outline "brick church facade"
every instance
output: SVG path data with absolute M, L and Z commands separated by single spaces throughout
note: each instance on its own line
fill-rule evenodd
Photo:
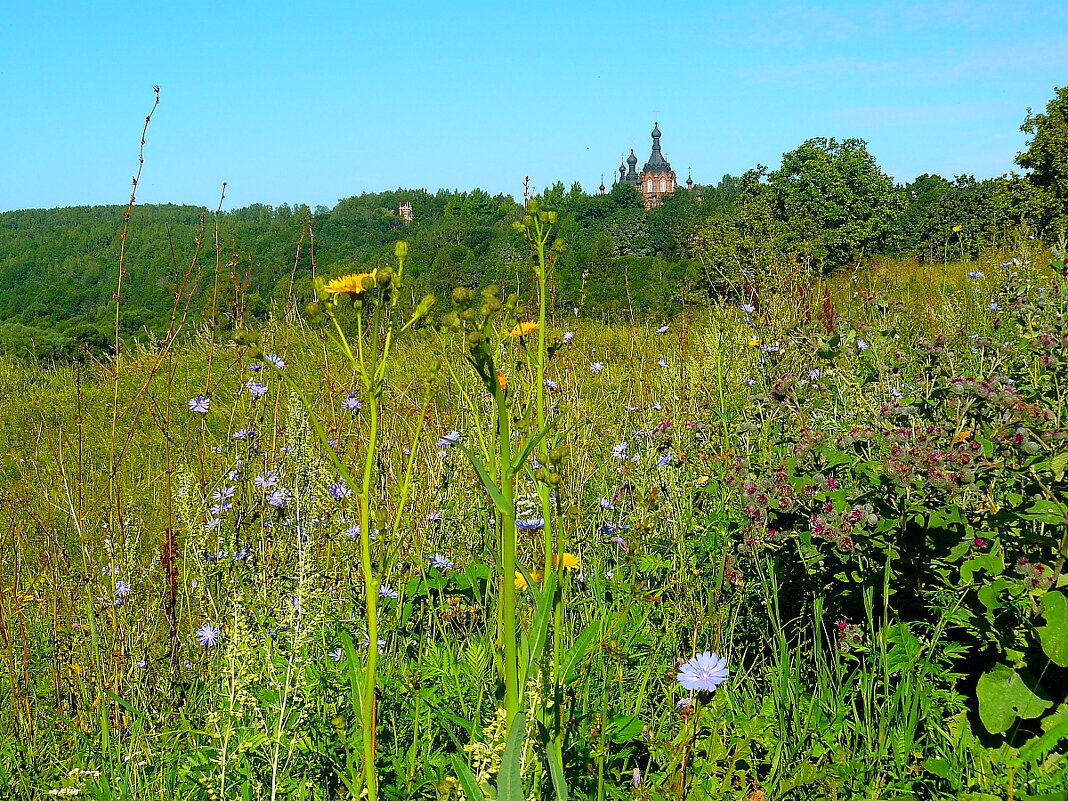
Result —
M 640 172 L 636 170 L 638 160 L 633 150 L 619 168 L 619 176 L 613 183 L 626 183 L 636 188 L 642 195 L 647 209 L 661 205 L 664 196 L 672 194 L 678 187 L 677 175 L 663 155 L 660 143 L 661 134 L 657 122 L 652 132 L 652 148 L 650 156 Z M 693 185 L 692 177 L 687 179 L 687 187 L 692 189 Z M 602 183 L 600 188 L 603 193 L 605 189 Z

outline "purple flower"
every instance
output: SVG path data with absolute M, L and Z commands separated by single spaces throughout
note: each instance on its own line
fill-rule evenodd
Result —
M 660 358 L 657 363 L 659 367 L 663 368 L 667 368 L 669 365 L 666 359 Z
M 452 560 L 441 554 L 434 554 L 430 559 L 430 564 L 432 568 L 436 568 L 440 570 L 445 571 L 452 569 L 455 563 Z
M 622 442 L 613 447 L 612 458 L 621 459 L 625 458 L 629 445 L 627 442 Z
M 344 483 L 339 481 L 332 484 L 329 488 L 329 492 L 334 499 L 340 501 L 351 496 L 353 491 Z
M 746 303 L 741 306 L 741 310 L 747 314 L 751 314 L 756 312 L 756 307 L 752 304 Z
M 453 430 L 448 433 L 437 440 L 436 445 L 437 447 L 442 448 L 456 444 L 461 436 L 457 430 Z
M 202 414 L 208 413 L 210 405 L 210 399 L 201 394 L 187 401 L 190 411 Z
M 688 697 L 684 697 L 677 700 L 676 705 L 676 710 L 681 712 L 688 711 L 693 708 L 694 702 L 692 698 Z
M 865 351 L 869 349 L 869 344 L 863 339 L 857 339 L 856 346 L 859 351 Z
M 277 508 L 284 508 L 291 499 L 291 494 L 286 488 L 280 488 L 273 491 L 268 498 L 268 503 Z
M 336 647 L 327 654 L 335 662 L 340 662 L 344 657 L 344 650 L 340 647 Z
M 516 519 L 515 523 L 516 529 L 528 531 L 543 529 L 545 524 L 543 518 L 531 518 L 527 519 Z
M 605 369 L 605 365 L 601 362 L 596 362 L 590 365 L 590 369 L 592 373 L 599 373 Z
M 259 364 L 249 364 L 246 369 L 250 371 L 257 372 L 261 371 L 265 365 Z
M 669 325 L 665 324 L 656 330 L 657 335 L 658 334 L 663 334 L 667 333 L 669 329 Z
M 725 657 L 721 657 L 712 652 L 706 651 L 697 655 L 681 666 L 678 675 L 679 684 L 686 689 L 707 692 L 712 692 L 730 676 Z
M 992 311 L 1000 311 L 1001 309 L 1000 305 L 996 302 L 991 302 L 987 309 L 987 310 Z
M 256 476 L 254 480 L 254 484 L 257 488 L 265 490 L 268 489 L 273 488 L 277 482 L 277 476 L 273 473 L 267 473 Z
M 543 384 L 549 389 L 555 391 L 559 389 L 559 385 L 556 381 L 546 378 Z
M 130 593 L 132 588 L 130 583 L 122 580 L 116 582 L 115 587 L 115 595 L 122 599 Z
M 348 393 L 346 398 L 343 404 L 343 408 L 352 411 L 358 411 L 362 409 L 362 403 L 357 393 L 353 391 Z
M 198 643 L 202 646 L 208 648 L 213 647 L 219 643 L 222 633 L 220 628 L 210 624 L 206 624 L 198 629 L 195 636 Z
M 255 381 L 249 381 L 246 385 L 247 392 L 254 398 L 259 398 L 266 394 L 268 390 L 267 385 L 261 382 Z
M 240 429 L 234 432 L 233 437 L 236 440 L 245 440 L 250 438 L 255 435 L 255 430 Z
M 967 273 L 967 277 L 973 279 L 980 279 L 984 277 L 984 273 L 977 271 L 971 271 Z
M 381 584 L 379 590 L 379 597 L 388 598 L 396 600 L 400 598 L 400 593 L 387 584 Z
M 575 335 L 573 331 L 568 331 L 563 334 L 563 341 L 566 343 L 570 343 L 573 339 Z
M 355 540 L 360 538 L 361 534 L 361 528 L 359 524 L 354 524 L 346 530 L 345 535 L 351 539 Z
M 666 452 L 660 456 L 657 461 L 657 467 L 661 468 L 665 467 L 672 462 L 673 458 L 672 454 L 670 452 Z
M 282 370 L 285 366 L 285 361 L 275 353 L 268 353 L 264 359 L 270 363 L 278 370 Z

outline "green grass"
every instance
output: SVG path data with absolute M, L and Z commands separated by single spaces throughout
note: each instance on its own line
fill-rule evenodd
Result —
M 560 616 L 550 627 L 534 572 L 545 566 L 540 532 L 518 532 L 517 559 L 534 586 L 517 594 L 518 657 L 529 679 L 521 688 L 527 737 L 510 740 L 497 718 L 501 705 L 496 511 L 467 458 L 436 440 L 454 428 L 476 453 L 491 453 L 495 434 L 490 396 L 465 364 L 462 343 L 430 327 L 415 328 L 395 342 L 373 464 L 374 528 L 395 533 L 374 545 L 374 570 L 401 597 L 380 599 L 382 656 L 378 666 L 377 765 L 384 799 L 462 798 L 470 782 L 538 798 L 558 797 L 561 778 L 574 798 L 1055 798 L 1064 784 L 1061 738 L 1026 752 L 1028 736 L 1061 730 L 1065 700 L 995 736 L 983 728 L 965 655 L 992 660 L 994 635 L 962 652 L 980 623 L 959 614 L 970 589 L 947 567 L 943 599 L 925 585 L 923 615 L 897 607 L 912 571 L 878 543 L 912 531 L 906 512 L 848 557 L 798 531 L 765 549 L 747 547 L 742 480 L 769 478 L 788 463 L 799 497 L 807 468 L 802 429 L 833 437 L 877 420 L 892 391 L 921 393 L 930 367 L 921 340 L 945 335 L 958 376 L 1007 370 L 1057 414 L 1058 372 L 1036 366 L 1034 354 L 971 353 L 973 333 L 990 334 L 996 314 L 986 308 L 1007 275 L 990 261 L 980 264 L 883 264 L 855 276 L 782 275 L 747 323 L 738 303 L 689 310 L 658 335 L 659 319 L 615 327 L 562 318 L 549 321 L 549 341 L 562 343 L 547 367 L 553 446 L 570 448 L 552 495 L 560 548 L 581 559 L 581 570 L 561 573 Z M 202 335 L 174 350 L 130 352 L 117 365 L 32 366 L 9 361 L 0 366 L 0 783 L 7 798 L 35 798 L 68 787 L 92 798 L 351 798 L 362 785 L 364 586 L 358 543 L 344 533 L 358 520 L 353 499 L 336 500 L 328 489 L 339 478 L 311 424 L 317 420 L 354 471 L 366 454 L 368 419 L 341 406 L 358 379 L 338 348 L 291 315 L 262 331 L 262 349 L 285 357 L 285 373 L 310 399 L 302 404 L 271 371 L 250 372 L 256 352 Z M 693 711 L 678 711 L 677 664 L 705 649 L 728 656 L 732 677 Z M 535 371 L 513 342 L 497 349 L 518 444 L 530 435 Z M 881 486 L 864 459 L 883 459 L 876 445 L 834 469 L 857 490 L 843 504 L 869 499 Z M 519 517 L 540 516 L 539 481 L 531 468 L 516 477 Z M 214 490 L 235 486 L 234 507 L 216 530 L 203 528 Z M 292 493 L 286 508 L 274 509 L 252 479 L 271 471 Z M 408 450 L 416 455 L 411 506 L 398 518 L 394 490 L 402 479 Z M 207 622 L 224 630 L 218 647 L 198 646 L 194 633 Z M 1024 594 L 1003 607 L 1036 616 L 1041 598 Z M 212 399 L 208 415 L 190 413 L 186 400 L 204 392 Z M 270 385 L 259 402 L 241 390 L 251 377 Z M 965 516 L 982 513 L 982 496 L 963 492 Z M 847 615 L 857 639 L 839 647 L 840 616 Z M 948 411 L 952 403 L 933 390 L 921 402 Z M 908 510 L 938 496 L 909 489 Z M 434 553 L 456 563 L 449 572 L 428 567 Z M 1034 321 L 1053 324 L 1053 307 L 1035 311 Z M 548 631 L 544 656 L 536 658 L 541 626 Z M 256 428 L 255 446 L 233 434 Z M 133 586 L 116 606 L 118 580 Z M 840 341 L 828 342 L 827 309 Z M 1038 683 L 1059 675 L 1050 663 Z

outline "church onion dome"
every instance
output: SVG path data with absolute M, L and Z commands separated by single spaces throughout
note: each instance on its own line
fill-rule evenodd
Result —
M 636 166 L 638 162 L 638 160 L 634 153 L 633 148 L 630 154 L 626 160 L 627 164 L 632 168 Z
M 666 173 L 668 174 L 672 172 L 670 164 L 664 158 L 661 151 L 660 139 L 662 135 L 658 127 L 658 123 L 654 123 L 654 128 L 651 135 L 653 141 L 651 153 L 649 159 L 644 166 L 642 172 L 644 174 L 652 173 L 653 174 Z
M 692 177 L 693 176 L 689 176 L 686 182 L 687 188 L 692 190 L 694 183 Z

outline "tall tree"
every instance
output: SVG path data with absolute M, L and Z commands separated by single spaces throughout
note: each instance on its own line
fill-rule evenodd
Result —
M 1068 224 L 1068 86 L 1055 90 L 1055 96 L 1047 105 L 1045 114 L 1035 114 L 1029 109 L 1021 130 L 1033 136 L 1026 150 L 1019 153 L 1016 159 L 1018 164 L 1029 171 L 1028 177 L 1031 182 L 1049 194 L 1048 214 L 1043 222 L 1064 231 Z
M 863 140 L 814 138 L 783 156 L 781 167 L 769 175 L 781 219 L 786 223 L 790 247 L 799 253 L 826 267 L 839 266 L 856 260 L 879 247 L 890 235 L 904 208 L 904 200 L 891 179 L 877 164 Z

